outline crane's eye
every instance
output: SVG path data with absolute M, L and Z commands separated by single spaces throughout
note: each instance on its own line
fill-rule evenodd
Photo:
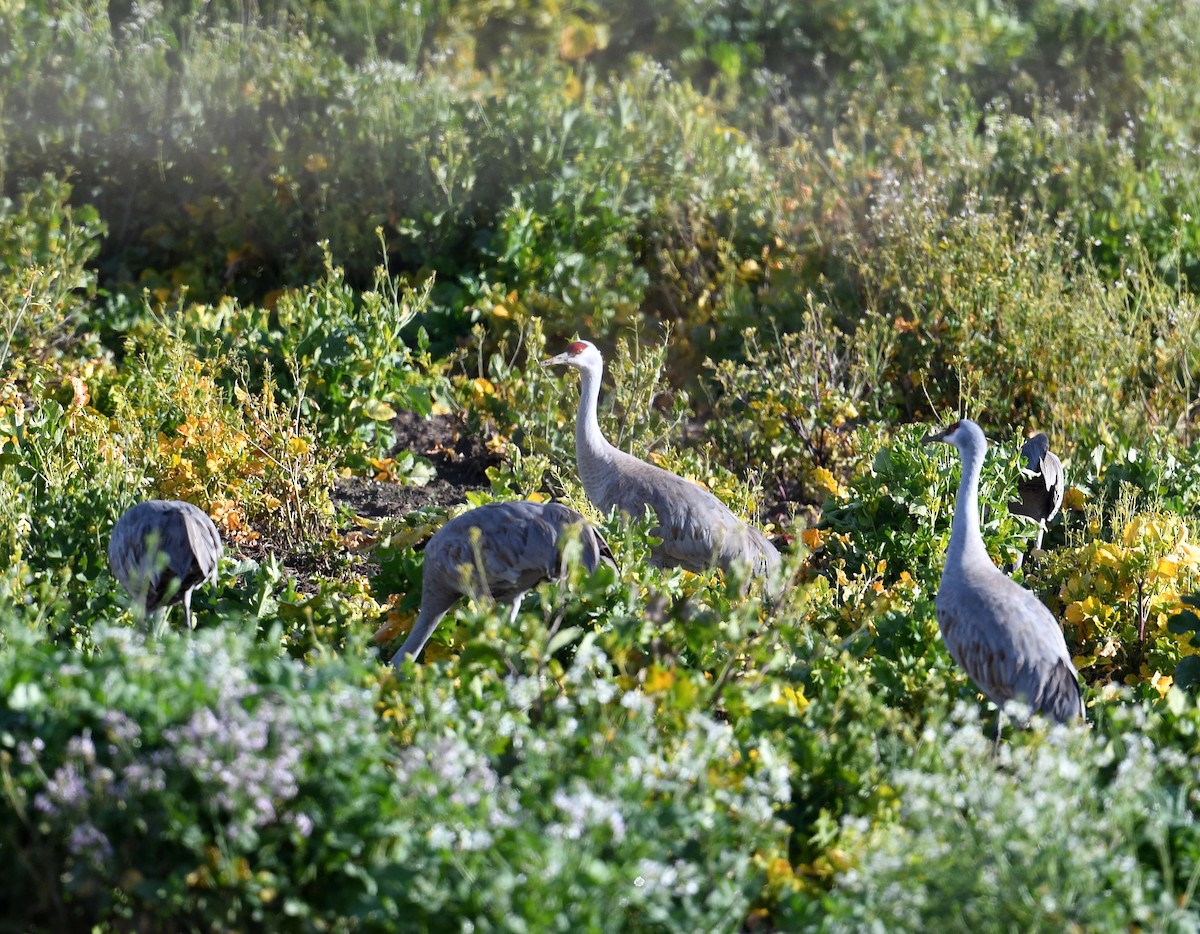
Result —
M 578 341 L 571 343 L 568 347 L 568 353 L 572 356 L 578 355 L 588 348 L 588 343 L 583 341 Z

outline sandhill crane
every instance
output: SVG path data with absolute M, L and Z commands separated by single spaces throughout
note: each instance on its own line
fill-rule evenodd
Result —
M 524 594 L 540 582 L 565 573 L 562 553 L 564 534 L 577 529 L 582 543 L 581 562 L 590 574 L 603 561 L 617 567 L 608 543 L 579 513 L 559 503 L 513 502 L 488 504 L 463 513 L 446 523 L 430 538 L 424 550 L 422 603 L 415 624 L 391 664 L 398 667 L 406 657 L 416 657 L 448 609 L 462 596 L 476 597 L 489 596 L 497 603 L 511 603 L 512 619 L 516 618 Z
M 695 573 L 717 565 L 727 572 L 737 564 L 754 574 L 770 577 L 780 563 L 780 553 L 761 531 L 752 527 L 733 514 L 716 496 L 690 481 L 615 448 L 602 436 L 597 417 L 597 406 L 604 364 L 599 350 L 587 340 L 572 342 L 565 351 L 542 361 L 541 366 L 566 365 L 581 371 L 581 400 L 576 423 L 576 455 L 578 472 L 589 500 L 606 515 L 614 508 L 639 519 L 649 505 L 658 523 L 650 533 L 663 541 L 652 551 L 652 559 L 658 566 L 682 567 Z
M 119 518 L 112 531 L 108 548 L 109 569 L 132 596 L 135 606 L 143 616 L 162 609 L 155 626 L 158 635 L 164 622 L 167 607 L 182 601 L 188 628 L 194 628 L 191 606 L 191 595 L 194 588 L 207 581 L 215 581 L 223 548 L 217 529 L 207 514 L 191 503 L 180 501 L 149 500 L 134 505 Z
M 1048 523 L 1060 511 L 1065 491 L 1065 475 L 1061 461 L 1049 448 L 1049 439 L 1045 433 L 1037 433 L 1026 441 L 1021 450 L 1021 455 L 1026 463 L 1018 488 L 1019 501 L 1010 502 L 1008 507 L 1011 513 L 1023 515 L 1036 521 L 1039 526 L 1033 549 L 1040 549 Z M 1020 567 L 1024 556 L 1020 555 L 1014 567 Z
M 955 446 L 961 456 L 962 470 L 947 554 L 935 605 L 939 627 L 950 654 L 1001 711 L 1007 701 L 1017 699 L 1065 724 L 1084 715 L 1079 679 L 1057 620 L 1035 595 L 1006 576 L 991 562 L 980 533 L 978 488 L 987 442 L 980 427 L 970 420 L 962 420 L 924 438 L 923 443 L 939 441 Z

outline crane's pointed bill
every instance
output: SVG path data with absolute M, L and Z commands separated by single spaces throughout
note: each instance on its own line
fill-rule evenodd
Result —
M 961 421 L 956 421 L 942 430 L 930 433 L 922 438 L 922 444 L 927 444 L 935 442 L 944 442 L 949 435 L 953 433 L 959 428 Z
M 539 364 L 543 367 L 566 364 L 569 357 L 569 352 L 563 352 L 553 356 L 542 360 Z

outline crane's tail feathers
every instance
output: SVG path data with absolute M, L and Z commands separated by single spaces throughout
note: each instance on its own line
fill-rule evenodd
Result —
M 1060 723 L 1069 723 L 1086 718 L 1081 686 L 1077 674 L 1071 665 L 1061 659 L 1055 665 L 1046 683 L 1038 706 L 1039 710 L 1051 716 Z

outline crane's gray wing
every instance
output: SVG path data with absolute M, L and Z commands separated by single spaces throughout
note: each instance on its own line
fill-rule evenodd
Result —
M 144 600 L 147 611 L 163 605 L 180 602 L 191 588 L 215 576 L 222 548 L 219 536 L 209 517 L 191 503 L 153 500 L 137 504 L 123 514 L 114 527 L 109 543 L 108 554 L 110 569 L 132 595 Z
M 541 515 L 554 531 L 556 546 L 561 553 L 563 536 L 567 534 L 578 534 L 582 545 L 581 563 L 590 574 L 602 563 L 608 563 L 616 570 L 617 563 L 609 545 L 602 535 L 590 525 L 582 514 L 560 503 L 552 502 L 543 504 L 530 504 L 541 506 Z
M 180 510 L 186 530 L 188 545 L 185 551 L 191 554 L 194 564 L 193 572 L 201 575 L 200 580 L 186 586 L 193 586 L 206 580 L 215 580 L 219 562 L 223 554 L 223 545 L 217 529 L 209 516 L 191 503 L 179 502 Z M 181 574 L 181 580 L 186 579 Z
M 1016 698 L 1063 721 L 1071 718 L 1060 713 L 1073 710 L 1075 716 L 1082 710 L 1078 682 L 1059 623 L 1039 599 L 993 568 L 972 572 L 954 586 L 943 585 L 937 596 L 937 618 L 949 653 L 987 696 L 1000 705 Z
M 1048 500 L 1048 512 L 1045 518 L 1047 522 L 1056 515 L 1060 509 L 1065 495 L 1065 472 L 1059 458 L 1052 452 L 1047 451 L 1040 462 L 1039 466 Z
M 607 541 L 601 533 L 592 526 L 588 525 L 584 527 L 583 535 L 585 548 L 584 555 L 584 567 L 592 574 L 602 563 L 607 564 L 615 570 L 619 572 L 619 566 Z
M 400 650 L 393 656 L 392 663 L 397 666 L 405 657 L 418 654 L 446 612 L 461 595 L 480 597 L 487 595 L 497 602 L 518 602 L 525 593 L 542 581 L 559 575 L 563 566 L 559 539 L 568 529 L 578 526 L 585 541 L 584 562 L 593 571 L 603 551 L 612 559 L 606 543 L 580 514 L 558 503 L 515 502 L 489 504 L 468 511 L 446 523 L 429 541 L 424 551 L 422 603 L 418 618 Z
M 750 574 L 767 574 L 779 561 L 779 553 L 764 535 L 741 520 L 711 493 L 681 478 L 675 478 L 682 495 L 668 497 L 669 488 L 663 488 L 652 502 L 659 519 L 658 535 L 664 539 L 657 551 L 669 562 L 696 572 L 716 565 L 727 571 L 739 563 Z
M 426 550 L 426 561 L 435 560 L 438 568 L 438 579 L 448 583 L 457 582 L 458 592 L 478 597 L 489 593 L 496 601 L 509 601 L 518 597 L 542 580 L 557 575 L 559 566 L 556 527 L 545 520 L 538 503 L 520 502 L 488 504 L 458 516 L 436 533 Z
M 1026 461 L 1018 486 L 1019 501 L 1009 503 L 1009 510 L 1015 514 L 1024 515 L 1040 523 L 1048 522 L 1060 509 L 1065 490 L 1065 477 L 1061 462 L 1058 457 L 1049 450 L 1049 441 L 1045 433 L 1039 433 L 1026 441 L 1021 450 L 1021 455 Z

